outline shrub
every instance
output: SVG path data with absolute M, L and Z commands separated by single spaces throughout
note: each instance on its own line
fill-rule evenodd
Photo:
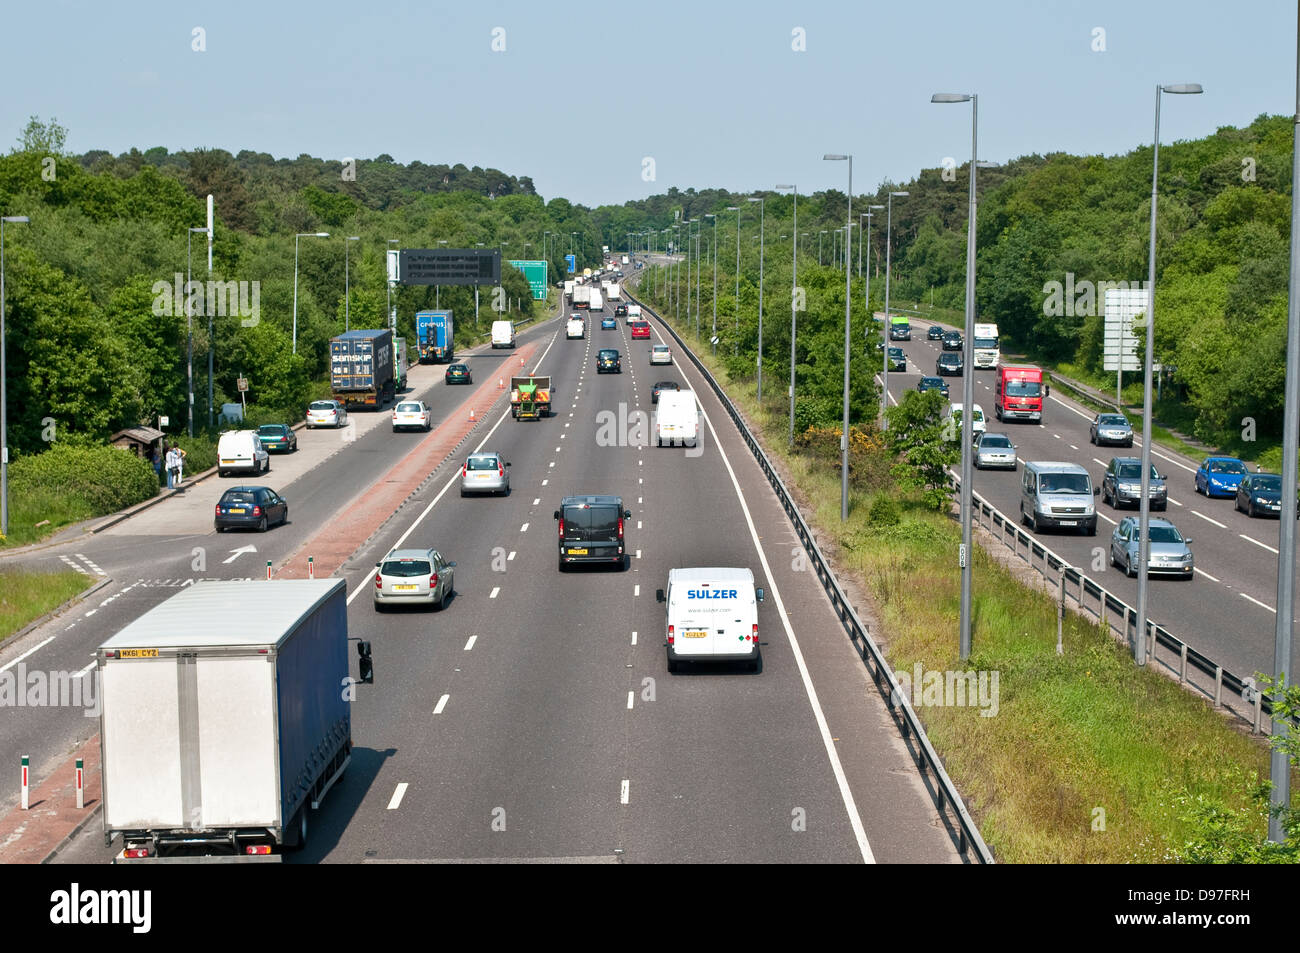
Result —
M 69 510 L 86 510 L 86 516 L 104 515 L 138 503 L 155 495 L 159 486 L 156 475 L 149 461 L 117 447 L 107 446 L 92 447 L 57 443 L 44 452 L 19 458 L 9 468 L 14 496 L 52 501 L 57 497 L 66 499 Z
M 186 452 L 183 475 L 187 481 L 196 475 L 216 465 L 217 459 L 217 439 L 201 433 L 192 438 L 183 435 L 169 436 L 167 442 L 175 444 Z

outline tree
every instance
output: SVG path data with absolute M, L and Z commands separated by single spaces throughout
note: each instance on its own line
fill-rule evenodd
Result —
M 67 129 L 57 123 L 57 119 L 52 117 L 48 123 L 43 123 L 37 115 L 32 115 L 19 137 L 19 147 L 12 151 L 62 155 L 67 133 Z
M 886 435 L 888 449 L 897 457 L 891 471 L 903 486 L 921 490 L 924 504 L 937 510 L 943 510 L 951 504 L 952 492 L 947 469 L 960 461 L 960 437 L 959 414 L 945 422 L 941 416 L 947 400 L 936 390 L 923 392 L 907 391 L 899 404 L 887 410 L 889 428 Z M 953 440 L 953 422 L 959 423 Z

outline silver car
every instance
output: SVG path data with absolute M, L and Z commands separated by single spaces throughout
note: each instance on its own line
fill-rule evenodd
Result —
M 1194 571 L 1194 558 L 1190 549 L 1191 539 L 1182 537 L 1177 529 L 1169 520 L 1152 517 L 1149 521 L 1149 547 L 1148 574 L 1163 574 L 1192 579 Z M 1111 544 L 1111 564 L 1125 570 L 1130 577 L 1138 575 L 1140 536 L 1140 520 L 1136 517 L 1127 517 L 1120 521 L 1113 534 Z
M 1005 433 L 987 433 L 975 434 L 975 456 L 974 463 L 977 468 L 1005 468 L 1014 470 L 1017 465 L 1017 450 Z
M 658 364 L 672 364 L 672 359 L 670 347 L 665 344 L 656 344 L 651 346 L 649 363 L 653 365 Z
M 431 549 L 393 549 L 376 566 L 373 593 L 374 607 L 377 612 L 382 611 L 388 606 L 398 604 L 434 605 L 441 609 L 446 607 L 454 591 L 454 561 L 446 561 L 438 551 Z
M 508 468 L 512 465 L 504 459 L 500 453 L 492 452 L 472 453 L 463 465 L 460 492 L 462 497 L 475 493 L 509 494 L 510 485 Z
M 347 412 L 342 403 L 336 400 L 329 399 L 313 401 L 309 406 L 306 418 L 306 428 L 311 429 L 322 426 L 341 427 L 347 423 Z
M 1094 418 L 1089 426 L 1090 442 L 1097 446 L 1106 445 L 1119 445 L 1129 447 L 1133 447 L 1134 432 L 1131 424 L 1124 415 L 1112 413 L 1099 413 Z

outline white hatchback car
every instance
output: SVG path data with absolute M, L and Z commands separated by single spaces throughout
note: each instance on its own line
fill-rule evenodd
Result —
M 309 406 L 306 418 L 306 429 L 313 429 L 321 426 L 342 427 L 347 423 L 347 413 L 345 408 L 338 400 L 325 400 L 313 401 Z
M 395 406 L 392 416 L 392 429 L 394 433 L 404 429 L 422 429 L 427 432 L 432 429 L 431 409 L 422 401 L 416 401 L 402 401 Z
M 393 549 L 376 566 L 373 593 L 375 611 L 383 611 L 386 606 L 398 604 L 412 604 L 435 605 L 441 609 L 445 609 L 454 591 L 454 561 L 446 561 L 438 551 L 431 549 Z
M 672 361 L 671 348 L 665 344 L 656 344 L 651 346 L 649 361 L 650 365 L 663 364 L 671 365 Z

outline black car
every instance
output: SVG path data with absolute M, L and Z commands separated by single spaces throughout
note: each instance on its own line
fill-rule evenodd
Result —
M 930 326 L 927 332 L 927 340 L 934 341 L 943 339 L 945 331 L 941 326 Z
M 963 347 L 963 340 L 960 332 L 954 331 L 947 331 L 942 336 L 942 349 L 945 351 L 961 351 Z
M 462 363 L 458 363 L 449 365 L 445 373 L 445 383 L 449 385 L 452 384 L 472 384 L 472 374 L 468 366 Z
M 1269 473 L 1256 473 L 1245 476 L 1238 487 L 1235 499 L 1235 506 L 1237 510 L 1246 512 L 1251 517 L 1266 515 L 1280 517 L 1282 508 L 1281 503 L 1282 479 L 1281 474 Z
M 627 305 L 623 304 L 615 305 L 614 316 L 617 317 L 626 317 L 628 314 L 628 310 Z
M 953 375 L 961 376 L 963 370 L 963 360 L 960 352 L 945 351 L 939 355 L 936 361 L 936 371 L 940 376 Z
M 258 428 L 259 439 L 264 449 L 268 452 L 291 452 L 297 450 L 297 444 L 296 435 L 290 426 L 285 424 L 265 424 Z
M 673 381 L 662 381 L 655 383 L 652 392 L 652 404 L 657 404 L 661 393 L 665 391 L 679 391 L 680 387 L 678 383 Z
M 621 373 L 621 359 L 620 352 L 616 349 L 608 348 L 599 350 L 597 357 L 597 369 L 598 373 Z
M 287 522 L 288 507 L 287 502 L 268 486 L 240 486 L 227 489 L 215 506 L 214 526 L 218 533 L 230 528 L 246 527 L 265 532 L 269 525 L 281 525 Z
M 629 563 L 625 547 L 625 519 L 630 519 L 630 511 L 625 509 L 622 497 L 607 495 L 590 495 L 564 498 L 553 516 L 559 522 L 558 541 L 559 548 L 558 569 L 563 572 L 570 564 L 585 563 L 615 564 L 624 570 Z
M 917 390 L 923 393 L 930 390 L 937 390 L 945 397 L 949 397 L 949 385 L 943 378 L 927 376 L 920 379 L 917 386 Z

